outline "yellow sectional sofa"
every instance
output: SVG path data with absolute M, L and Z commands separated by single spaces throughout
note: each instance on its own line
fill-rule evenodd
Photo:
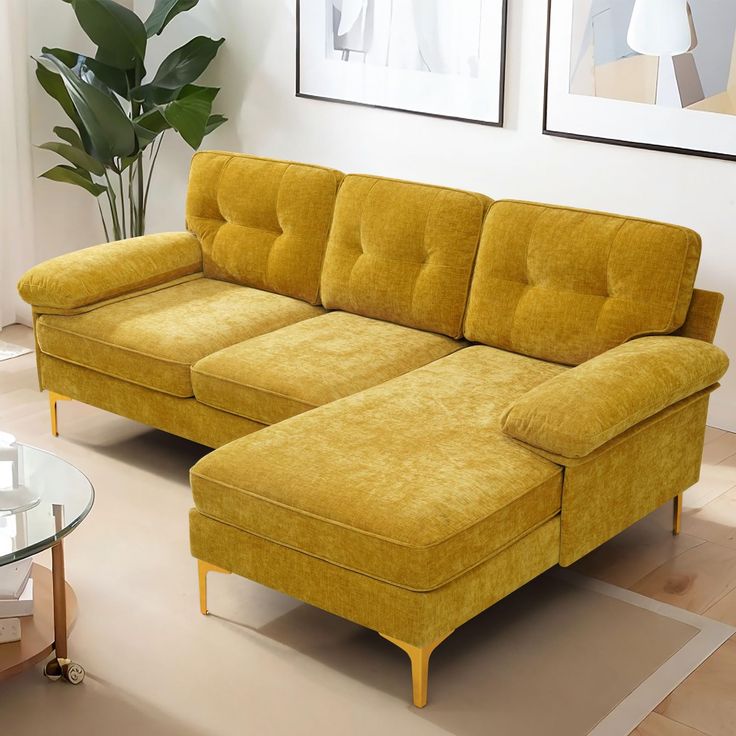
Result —
M 20 281 L 20 293 L 34 308 L 40 385 L 50 391 L 54 432 L 56 399 L 71 397 L 217 448 L 192 468 L 191 550 L 199 562 L 201 609 L 205 614 L 207 572 L 235 572 L 377 631 L 411 656 L 414 704 L 426 704 L 429 657 L 434 648 L 461 624 L 555 564 L 568 565 L 672 498 L 677 533 L 683 492 L 698 479 L 709 395 L 729 365 L 725 354 L 712 344 L 722 302 L 721 295 L 694 289 L 701 240 L 686 228 L 618 216 L 523 202 L 492 201 L 481 194 L 220 152 L 207 152 L 194 157 L 187 206 L 187 232 L 151 236 L 79 251 L 36 266 Z

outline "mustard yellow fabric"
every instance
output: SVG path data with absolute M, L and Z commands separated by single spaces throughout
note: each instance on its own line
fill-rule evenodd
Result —
M 513 399 L 564 369 L 557 366 L 479 345 L 459 351 L 391 381 L 295 417 L 219 449 L 196 464 L 190 472 L 195 505 L 205 515 L 352 570 L 413 590 L 435 589 L 468 570 L 560 511 L 561 468 L 501 434 L 498 416 Z
M 317 305 L 320 273 L 337 191 L 343 175 L 336 171 L 320 167 L 222 152 L 199 152 L 193 157 L 187 200 L 187 225 L 201 240 L 204 257 L 204 272 L 207 277 L 225 280 L 294 297 Z
M 723 294 L 694 288 L 692 298 L 685 322 L 674 334 L 680 336 L 692 338 L 712 343 L 714 340 L 720 315 L 724 300 Z
M 180 397 L 192 397 L 191 366 L 206 355 L 248 338 L 321 313 L 321 309 L 292 298 L 216 280 L 202 278 L 102 307 L 90 312 L 71 316 L 43 315 L 36 322 L 36 333 L 40 348 L 46 354 L 140 385 Z
M 560 563 L 566 567 L 697 482 L 700 471 L 709 396 L 707 390 L 683 400 L 630 429 L 589 458 L 565 469 L 562 512 L 562 537 L 560 555 Z
M 190 233 L 162 233 L 94 246 L 56 257 L 35 266 L 25 273 L 18 283 L 19 294 L 27 302 L 37 308 L 74 309 L 167 283 L 202 270 L 202 252 L 197 238 Z
M 466 344 L 447 337 L 343 312 L 332 312 L 264 334 L 207 356 L 192 367 L 192 381 L 195 397 L 204 403 L 267 424 L 273 424 L 308 410 L 358 392 L 408 372 L 458 350 Z
M 374 177 L 352 175 L 346 177 L 340 189 L 322 275 L 322 303 L 327 307 L 443 334 L 456 338 L 460 336 L 470 277 L 485 213 L 490 202 L 488 198 L 478 194 Z
M 492 206 L 485 223 L 469 298 L 464 333 L 467 339 L 551 361 L 576 365 L 640 334 L 671 333 L 685 322 L 700 254 L 700 236 L 686 228 L 606 214 L 522 202 L 500 201 Z
M 727 370 L 728 358 L 721 349 L 699 340 L 672 336 L 658 337 L 651 336 L 637 339 L 615 348 L 553 378 L 528 392 L 509 407 L 502 420 L 503 431 L 528 444 L 565 457 L 579 458 L 586 456 L 612 438 L 665 408 L 717 382 Z
M 553 519 L 451 582 L 431 592 L 414 592 L 354 572 L 206 517 L 193 509 L 190 515 L 191 549 L 193 556 L 263 584 L 359 624 L 417 646 L 434 642 L 556 564 L 559 550 L 559 516 Z M 211 597 L 211 608 L 216 609 L 216 601 Z
M 180 398 L 141 386 L 86 368 L 39 353 L 37 358 L 41 375 L 41 386 L 85 403 L 210 447 L 215 448 L 260 429 L 263 425 L 204 405 L 192 398 Z M 61 428 L 64 433 L 64 422 L 62 417 Z

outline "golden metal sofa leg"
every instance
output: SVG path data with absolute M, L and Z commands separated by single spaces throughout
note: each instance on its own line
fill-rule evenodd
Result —
M 198 574 L 199 584 L 200 610 L 203 615 L 208 615 L 207 602 L 207 574 L 210 572 L 215 572 L 225 574 L 230 574 L 230 572 L 224 569 L 201 560 L 198 560 Z
M 673 500 L 673 535 L 678 536 L 681 530 L 683 503 L 683 494 L 681 493 L 676 496 Z
M 427 704 L 428 680 L 428 672 L 429 658 L 436 647 L 450 636 L 450 632 L 433 643 L 420 647 L 410 644 L 384 634 L 379 634 L 384 638 L 406 652 L 410 659 L 411 663 L 412 676 L 413 704 L 420 709 Z
M 72 399 L 66 396 L 49 390 L 48 394 L 49 396 L 49 402 L 51 425 L 51 432 L 54 437 L 58 436 L 58 425 L 57 402 L 63 400 L 67 401 Z

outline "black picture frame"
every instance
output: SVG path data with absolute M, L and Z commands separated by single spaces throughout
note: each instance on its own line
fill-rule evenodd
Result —
M 721 160 L 736 161 L 736 154 L 731 154 L 681 147 L 654 144 L 637 141 L 629 141 L 624 139 L 608 138 L 550 129 L 548 125 L 549 81 L 552 7 L 555 0 L 548 0 L 544 86 L 542 133 L 547 136 L 605 144 L 632 148 L 708 158 Z
M 296 36 L 296 60 L 295 91 L 296 97 L 327 102 L 399 112 L 434 118 L 501 128 L 504 126 L 506 72 L 507 38 L 508 16 L 508 0 L 502 0 L 501 53 L 500 68 L 499 91 L 498 121 L 486 121 L 477 119 L 412 110 L 397 107 L 346 100 L 302 92 L 300 88 L 301 28 L 301 0 L 296 0 L 296 20 L 295 24 Z

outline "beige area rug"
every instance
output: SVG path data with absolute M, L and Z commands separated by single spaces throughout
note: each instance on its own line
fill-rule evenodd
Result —
M 0 340 L 0 361 L 1 361 L 27 354 L 33 351 L 29 348 L 25 347 Z
M 434 653 L 430 681 L 432 709 L 421 715 L 450 732 L 470 736 L 501 734 L 505 736 L 626 736 L 681 682 L 736 631 L 732 627 L 565 570 L 549 572 L 466 625 Z

